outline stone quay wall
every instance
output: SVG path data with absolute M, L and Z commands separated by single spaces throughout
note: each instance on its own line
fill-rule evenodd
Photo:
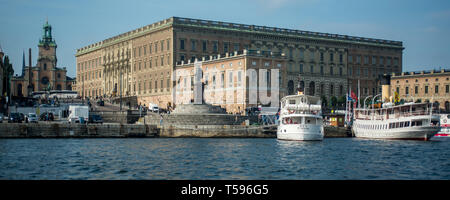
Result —
M 24 123 L 0 123 L 0 138 L 115 138 L 138 137 L 156 137 L 158 134 L 158 130 L 156 126 L 152 125 L 140 125 L 118 124 L 78 124 L 56 123 L 40 123 L 36 124 Z
M 175 126 L 168 126 L 160 127 L 159 137 L 187 137 L 210 138 L 276 138 L 276 128 L 275 130 L 268 128 L 264 128 L 260 126 L 254 126 L 232 125 L 179 125 Z
M 324 137 L 328 138 L 345 137 L 352 137 L 352 135 L 351 130 L 345 127 L 341 127 L 325 126 L 324 129 Z
M 97 114 L 100 115 L 105 123 L 113 123 L 130 124 L 134 124 L 137 120 L 138 122 L 139 118 L 146 115 L 146 112 L 141 112 L 140 114 L 138 110 L 129 110 L 125 111 L 93 111 L 89 113 L 93 114 Z
M 240 125 L 244 123 L 248 119 L 250 123 L 257 122 L 258 118 L 257 116 L 243 116 L 239 115 L 217 114 L 200 114 L 202 115 L 194 114 L 162 114 L 163 118 L 162 123 L 163 126 L 176 125 L 176 126 L 183 125 Z M 160 125 L 160 115 L 152 113 L 145 116 L 145 124 Z

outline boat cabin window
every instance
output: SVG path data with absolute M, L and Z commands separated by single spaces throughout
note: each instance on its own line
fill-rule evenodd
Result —
M 412 121 L 412 126 L 422 126 L 422 121 Z
M 439 121 L 436 121 L 432 120 L 431 122 L 433 126 L 439 125 Z
M 289 100 L 289 104 L 296 104 L 296 100 Z
M 302 118 L 300 117 L 287 117 L 289 118 L 284 118 L 282 122 L 284 123 L 282 124 L 302 124 Z

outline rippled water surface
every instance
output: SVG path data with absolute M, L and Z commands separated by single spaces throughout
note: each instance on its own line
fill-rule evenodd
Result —
M 297 179 L 450 179 L 450 140 L 428 141 L 371 140 L 354 138 L 327 138 L 321 142 L 305 142 L 281 141 L 274 139 L 239 139 L 163 138 L 137 138 L 135 139 L 0 139 L 0 179 L 147 179 Z

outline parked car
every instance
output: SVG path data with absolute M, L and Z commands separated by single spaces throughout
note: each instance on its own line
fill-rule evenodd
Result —
M 54 121 L 54 117 L 53 113 L 49 112 L 45 112 L 41 114 L 39 118 L 39 120 L 44 121 Z
M 21 123 L 22 121 L 19 113 L 10 113 L 9 117 L 8 118 L 8 123 Z
M 25 120 L 25 115 L 23 113 L 19 113 L 20 118 L 21 122 L 24 122 Z
M 34 113 L 28 113 L 26 117 L 26 123 L 38 123 L 38 118 L 36 114 Z
M 96 114 L 91 114 L 93 115 L 89 115 L 88 123 L 101 123 L 99 124 L 103 123 L 103 120 L 101 116 Z

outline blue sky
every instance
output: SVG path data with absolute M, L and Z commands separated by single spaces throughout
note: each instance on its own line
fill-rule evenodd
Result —
M 36 64 L 38 41 L 42 34 L 42 26 L 47 18 L 53 29 L 52 33 L 57 45 L 58 67 L 67 67 L 69 76 L 75 76 L 75 53 L 76 49 L 131 30 L 174 16 L 277 27 L 356 36 L 402 41 L 405 48 L 403 55 L 403 71 L 413 71 L 446 68 L 450 68 L 450 0 L 444 0 L 304 0 L 241 0 L 237 1 L 195 0 L 168 0 L 162 1 L 140 0 L 23 0 L 0 0 L 2 7 L 0 14 L 0 45 L 5 53 L 10 57 L 16 73 L 20 73 L 22 65 L 22 52 L 32 48 L 32 55 L 33 65 Z

